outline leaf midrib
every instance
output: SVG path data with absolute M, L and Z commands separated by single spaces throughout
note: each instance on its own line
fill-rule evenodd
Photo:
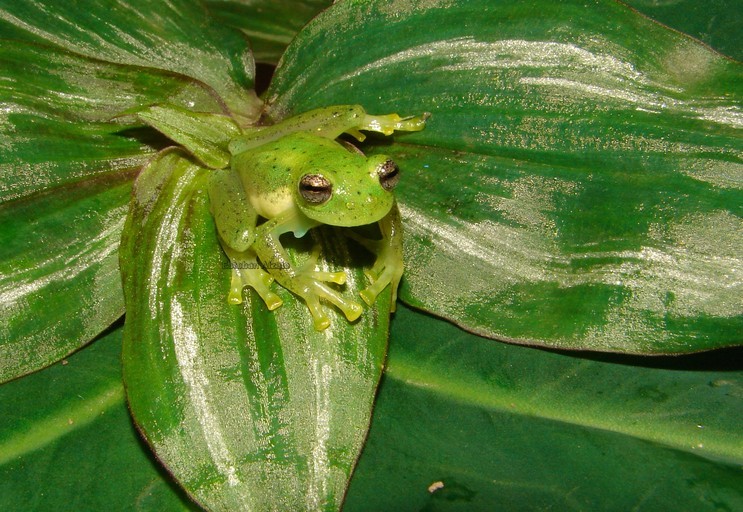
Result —
M 123 403 L 124 399 L 124 390 L 121 381 L 115 381 L 98 390 L 96 394 L 89 397 L 68 407 L 61 408 L 44 418 L 33 422 L 32 426 L 27 430 L 0 441 L 0 466 L 46 446 L 77 430 L 82 428 L 92 423 L 101 415 L 113 407 Z
M 413 362 L 402 362 L 398 359 L 393 359 L 385 370 L 384 378 L 394 380 L 406 386 L 412 386 L 428 392 L 442 396 L 463 405 L 523 416 L 559 422 L 584 428 L 606 431 L 658 444 L 710 460 L 735 465 L 743 465 L 743 446 L 734 432 L 718 430 L 716 434 L 703 435 L 704 442 L 695 444 L 676 423 L 666 423 L 659 419 L 652 423 L 639 421 L 629 422 L 620 414 L 604 408 L 601 415 L 595 414 L 595 409 L 589 407 L 585 412 L 573 407 L 560 407 L 560 401 L 526 399 L 519 391 L 511 392 L 498 388 L 485 386 L 478 382 L 447 378 L 443 372 L 434 372 L 429 369 L 418 366 Z M 541 391 L 535 389 L 535 395 Z

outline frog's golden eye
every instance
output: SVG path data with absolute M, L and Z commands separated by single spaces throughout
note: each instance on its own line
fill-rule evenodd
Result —
M 306 174 L 300 179 L 299 186 L 299 191 L 302 197 L 309 203 L 317 205 L 321 204 L 329 200 L 332 194 L 332 184 L 323 176 L 319 174 Z
M 392 190 L 397 184 L 400 178 L 400 171 L 398 166 L 391 160 L 387 160 L 379 166 L 378 173 L 381 186 L 388 191 Z

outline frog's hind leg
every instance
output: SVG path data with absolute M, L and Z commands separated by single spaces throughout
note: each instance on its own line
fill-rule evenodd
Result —
M 370 280 L 370 285 L 358 293 L 370 307 L 382 291 L 389 285 L 391 286 L 391 311 L 395 311 L 398 287 L 404 270 L 402 238 L 402 223 L 396 203 L 388 214 L 379 223 L 379 228 L 382 235 L 382 240 L 373 240 L 362 237 L 350 230 L 346 235 L 359 243 L 372 253 L 378 255 L 371 269 L 365 271 L 365 275 Z
M 419 131 L 425 128 L 426 120 L 430 117 L 430 113 L 425 113 L 419 116 L 401 117 L 395 113 L 384 115 L 370 115 L 359 105 L 337 105 L 316 109 L 306 112 L 269 126 L 250 129 L 245 129 L 241 135 L 231 140 L 229 144 L 229 150 L 232 155 L 236 155 L 248 150 L 276 140 L 291 133 L 306 132 L 325 138 L 334 139 L 347 132 L 361 142 L 366 138 L 359 130 L 374 131 L 389 135 L 396 131 Z
M 373 115 L 365 114 L 361 119 L 357 129 L 378 132 L 386 135 L 390 135 L 397 131 L 420 131 L 424 129 L 427 121 L 431 114 L 427 112 L 419 116 L 411 116 L 403 118 L 395 113 L 384 115 Z M 355 135 L 355 134 L 349 131 L 350 134 Z
M 259 295 L 265 303 L 269 310 L 273 310 L 281 306 L 283 302 L 278 295 L 270 291 L 269 286 L 273 283 L 274 279 L 271 275 L 261 268 L 254 252 L 250 250 L 240 253 L 233 250 L 228 247 L 223 247 L 229 258 L 232 271 L 230 290 L 228 296 L 228 302 L 231 304 L 239 304 L 243 302 L 243 289 L 246 285 L 252 287 Z

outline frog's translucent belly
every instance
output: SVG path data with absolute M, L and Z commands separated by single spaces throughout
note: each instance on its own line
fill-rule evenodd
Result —
M 268 219 L 274 218 L 285 212 L 295 209 L 295 200 L 288 187 L 283 187 L 271 192 L 247 192 L 248 198 L 255 211 L 261 216 Z

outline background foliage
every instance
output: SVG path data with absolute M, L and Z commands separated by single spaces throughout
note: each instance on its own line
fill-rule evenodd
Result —
M 348 493 L 346 510 L 489 510 L 495 503 L 505 510 L 552 508 L 584 510 L 613 509 L 735 510 L 743 508 L 743 454 L 739 427 L 743 419 L 743 352 L 738 348 L 673 358 L 564 353 L 503 344 L 474 336 L 421 312 L 403 307 L 393 318 L 390 351 L 367 444 Z M 87 348 L 50 368 L 0 386 L 0 506 L 5 510 L 194 510 L 135 433 L 125 406 L 119 363 L 122 325 L 116 324 Z M 7 210 L 3 224 L 4 250 L 15 243 L 31 256 L 25 268 L 36 269 L 43 263 L 65 269 L 40 251 L 29 251 L 36 240 L 56 239 L 65 224 L 88 221 L 101 240 L 94 278 L 81 281 L 98 292 L 115 289 L 116 263 L 105 237 L 129 194 L 127 180 L 144 161 L 140 155 L 163 141 L 116 138 L 107 123 L 93 124 L 87 133 L 71 133 L 68 121 L 91 115 L 87 110 L 76 111 L 66 99 L 43 98 L 42 115 L 28 117 L 29 123 L 47 120 L 49 133 L 58 134 L 60 149 L 77 139 L 96 140 L 120 153 L 91 166 L 90 176 L 73 176 L 73 183 L 85 182 L 88 200 L 103 208 L 99 216 L 75 218 L 75 194 L 33 198 L 24 203 L 23 225 L 12 221 L 18 210 Z M 733 57 L 742 56 L 735 21 L 741 10 L 737 2 L 712 2 L 701 14 L 695 2 L 634 2 L 633 6 L 695 36 Z M 255 42 L 256 59 L 275 63 L 290 37 L 321 4 L 308 3 L 306 12 L 288 1 L 286 24 L 275 24 L 284 14 L 268 11 L 243 23 L 234 14 L 250 8 L 235 2 L 211 1 L 210 12 L 243 27 Z M 128 98 L 143 96 L 197 99 L 208 110 L 220 109 L 207 94 L 196 96 L 191 85 L 170 74 L 138 69 Z M 40 51 L 37 57 L 40 70 L 80 68 L 97 56 L 76 47 L 72 36 L 63 46 L 80 55 Z M 113 291 L 92 306 L 91 333 L 100 331 L 121 313 L 120 291 Z M 67 149 L 43 179 L 55 179 L 76 160 L 96 161 L 95 144 Z M 14 71 L 25 56 L 3 44 L 3 74 Z M 255 104 L 239 90 L 226 91 L 232 106 Z M 99 84 L 128 69 L 112 63 L 97 77 Z M 63 329 L 68 310 L 50 311 L 52 329 Z M 27 86 L 33 99 L 33 88 L 58 75 L 42 72 Z M 126 105 L 102 105 L 99 120 L 125 109 Z M 5 28 L 1 33 L 16 40 L 28 35 Z M 69 206 L 74 209 L 59 222 L 54 217 Z M 74 240 L 59 245 L 74 253 Z M 10 193 L 20 198 L 27 192 L 18 187 Z M 17 234 L 32 231 L 37 234 L 28 240 Z M 252 77 L 240 76 L 238 82 L 252 84 Z M 119 64 L 138 64 L 118 55 Z M 25 183 L 4 178 L 3 185 Z M 42 313 L 49 309 L 40 304 L 33 309 Z

